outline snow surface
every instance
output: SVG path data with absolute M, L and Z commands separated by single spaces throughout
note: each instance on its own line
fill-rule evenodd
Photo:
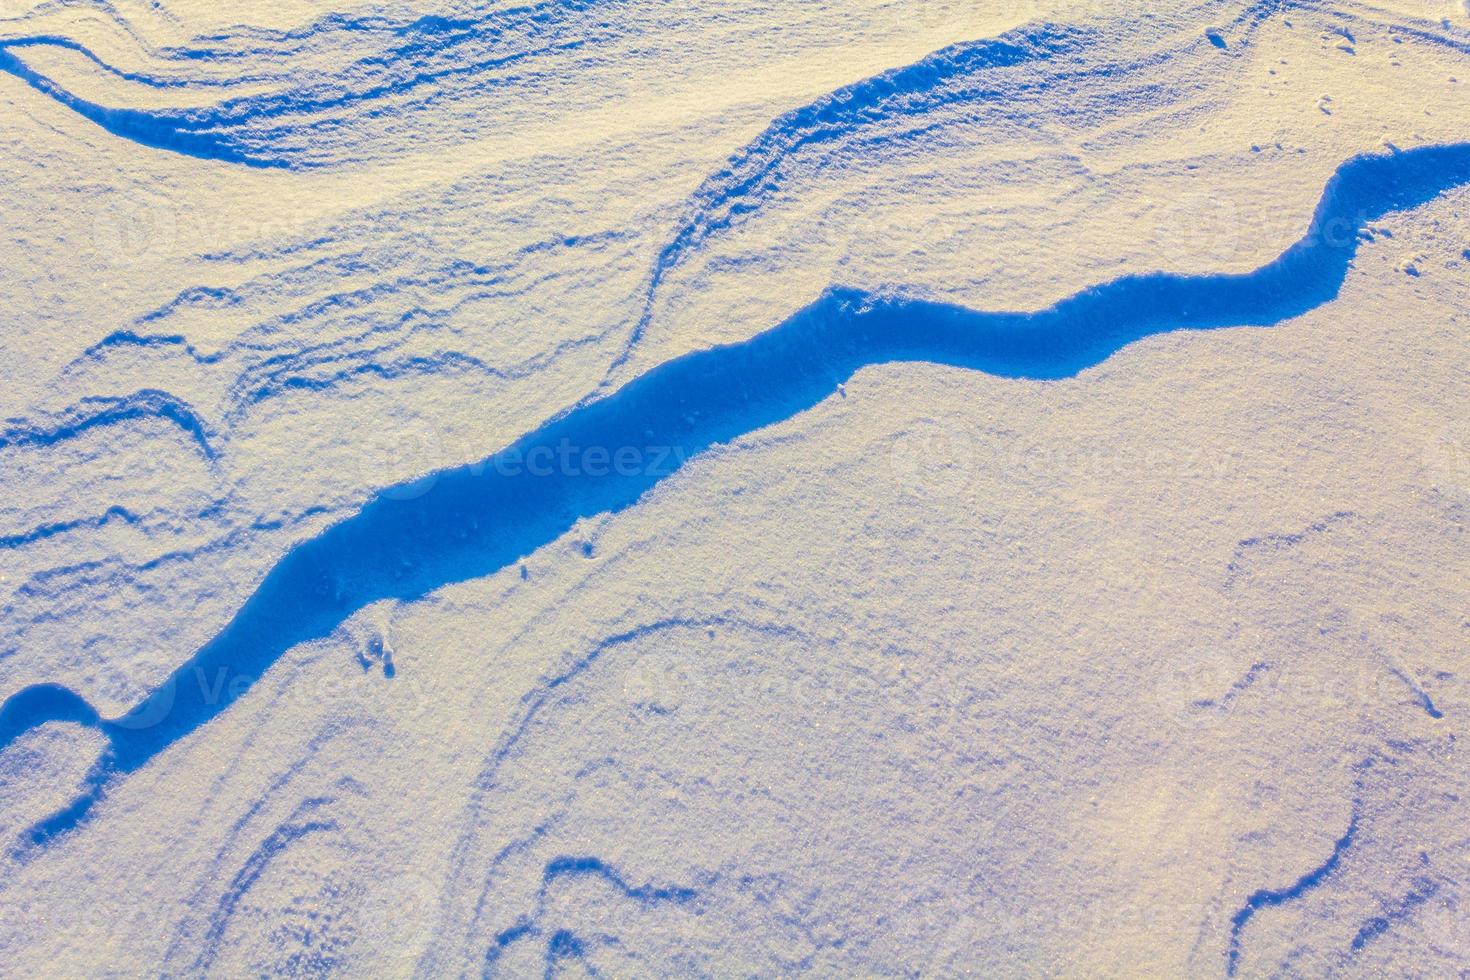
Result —
M 1459 1 L 1066 3 L 582 0 L 416 3 L 7 0 L 0 8 L 0 225 L 0 403 L 0 975 L 14 975 L 1457 975 L 1470 973 L 1470 761 L 1459 741 L 1470 709 L 1470 142 L 1470 14 Z

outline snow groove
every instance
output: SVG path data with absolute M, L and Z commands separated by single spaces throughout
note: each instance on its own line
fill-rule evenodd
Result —
M 15 447 L 47 447 L 79 436 L 93 429 L 141 419 L 156 418 L 173 424 L 192 439 L 205 459 L 213 461 L 216 455 L 205 422 L 187 402 L 167 392 L 154 389 L 144 389 L 127 396 L 86 396 L 76 405 L 55 415 L 50 420 L 29 422 L 23 419 L 8 419 L 9 427 L 0 431 L 0 450 Z
M 315 834 L 334 832 L 339 829 L 338 822 L 316 813 L 336 801 L 327 797 L 313 797 L 302 800 L 287 819 L 267 836 L 250 855 L 229 883 L 220 899 L 203 940 L 203 946 L 192 969 L 202 973 L 210 968 L 221 944 L 227 927 L 240 904 L 275 859 L 285 854 L 293 843 Z
M 1279 889 L 1260 889 L 1250 895 L 1243 906 L 1232 916 L 1229 942 L 1227 950 L 1227 976 L 1234 976 L 1239 966 L 1241 935 L 1251 918 L 1259 911 L 1284 904 L 1301 896 L 1324 883 L 1335 871 L 1343 856 L 1354 842 L 1357 833 L 1359 814 L 1355 805 L 1345 833 L 1335 843 L 1332 851 L 1323 863 L 1305 873 L 1289 886 Z
M 117 137 L 148 147 L 202 159 L 260 168 L 311 169 L 352 159 L 353 123 L 370 133 L 381 121 L 435 106 L 447 112 L 474 111 L 455 107 L 456 95 L 472 102 L 501 80 L 551 72 L 535 66 L 540 60 L 592 48 L 619 35 L 617 21 L 588 13 L 610 4 L 597 0 L 544 0 L 517 5 L 477 4 L 458 17 L 424 16 L 411 20 L 383 15 L 362 18 L 333 13 L 292 32 L 239 28 L 234 34 L 197 38 L 189 45 L 149 52 L 167 63 L 220 72 L 220 76 L 174 77 L 119 71 L 76 41 L 50 35 L 0 37 L 0 69 Z M 42 45 L 73 50 L 106 73 L 151 88 L 234 87 L 248 83 L 272 85 L 268 92 L 235 96 L 208 106 L 187 109 L 145 110 L 104 106 L 74 93 L 28 65 L 16 52 Z M 228 68 L 245 60 L 274 69 L 230 78 Z
M 592 878 L 608 884 L 623 897 L 648 908 L 666 904 L 686 904 L 695 900 L 700 893 L 694 888 L 678 886 L 630 885 L 619 871 L 598 858 L 585 856 L 560 856 L 545 864 L 534 913 L 523 915 L 515 925 L 497 934 L 485 957 L 486 973 L 490 973 L 506 949 L 522 939 L 542 937 L 543 931 L 539 924 L 544 912 L 549 890 L 559 879 Z M 558 929 L 548 938 L 545 955 L 549 967 L 558 959 L 585 956 L 584 941 L 570 930 Z
M 1470 142 L 1351 158 L 1329 180 L 1305 236 L 1273 261 L 1248 274 L 1130 275 L 1081 292 L 1037 313 L 994 312 L 836 287 L 783 323 L 744 342 L 688 354 L 658 366 L 606 397 L 583 402 L 481 462 L 416 481 L 410 494 L 397 487 L 283 556 L 227 626 L 127 715 L 100 723 L 111 746 L 98 765 L 97 791 L 80 804 L 83 815 L 109 779 L 132 772 L 227 708 L 290 647 L 326 635 L 357 609 L 379 599 L 415 600 L 448 583 L 490 575 L 566 533 L 580 518 L 627 509 L 694 454 L 814 407 L 866 364 L 925 360 L 1009 378 L 1054 379 L 1074 376 L 1138 339 L 1169 330 L 1275 325 L 1335 299 L 1347 275 L 1365 224 L 1390 212 L 1414 207 L 1470 179 Z M 6 703 L 0 750 L 23 731 L 55 719 L 51 702 L 20 693 Z M 210 692 L 195 677 L 228 678 Z
M 1351 942 L 1350 951 L 1354 954 L 1359 953 L 1372 942 L 1387 932 L 1397 923 L 1410 919 L 1418 908 L 1439 892 L 1439 884 L 1431 879 L 1421 877 L 1415 880 L 1413 888 L 1394 905 L 1363 923 Z
M 1337 511 L 1309 525 L 1299 532 L 1291 533 L 1275 533 L 1240 540 L 1226 569 L 1225 587 L 1230 589 L 1244 572 L 1246 555 L 1258 549 L 1270 552 L 1285 551 L 1302 544 L 1311 538 L 1325 533 L 1342 523 L 1353 519 L 1356 515 L 1348 511 Z
M 120 506 L 112 506 L 97 516 L 50 523 L 42 525 L 22 533 L 0 536 L 0 550 L 16 550 L 46 539 L 80 529 L 101 529 L 116 520 L 131 525 L 137 525 L 143 518 Z
M 734 227 L 778 195 L 789 180 L 794 159 L 803 152 L 837 154 L 845 144 L 861 142 L 866 151 L 878 144 L 905 141 L 963 121 L 979 120 L 987 107 L 1003 105 L 1006 113 L 1025 114 L 1028 102 L 1059 87 L 1073 89 L 1088 76 L 1107 76 L 1114 86 L 1124 76 L 1154 67 L 1205 41 L 1191 32 L 1181 49 L 1161 51 L 1137 62 L 1119 63 L 1105 56 L 1111 39 L 1096 29 L 1038 22 L 991 38 L 953 44 L 915 62 L 848 85 L 778 117 L 754 140 L 728 159 L 724 168 L 706 178 L 690 196 L 683 219 L 659 251 L 648 276 L 641 314 L 607 373 L 609 379 L 630 359 L 652 322 L 659 293 L 670 276 L 713 237 Z M 1259 0 L 1235 15 L 1233 23 L 1248 31 L 1281 9 L 1280 0 Z M 1099 117 L 1114 113 L 1128 102 L 1115 96 L 1088 108 Z M 1031 78 L 1007 70 L 1058 63 L 1063 66 Z M 1170 98 L 1151 80 L 1150 101 Z

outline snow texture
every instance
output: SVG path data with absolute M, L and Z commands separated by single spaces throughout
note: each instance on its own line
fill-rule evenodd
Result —
M 976 4 L 935 0 L 535 0 L 204 4 L 203 0 L 13 0 L 0 7 L 0 138 L 4 138 L 0 403 L 0 976 L 1457 975 L 1470 972 L 1469 716 L 1470 592 L 1470 12 L 1455 0 Z

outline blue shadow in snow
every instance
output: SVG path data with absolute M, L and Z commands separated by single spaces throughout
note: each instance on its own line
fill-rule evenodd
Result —
M 884 362 L 923 361 L 963 367 L 1006 378 L 1050 380 L 1075 376 L 1137 339 L 1165 331 L 1276 324 L 1334 299 L 1344 281 L 1365 222 L 1424 203 L 1447 189 L 1470 181 L 1470 143 L 1351 158 L 1329 180 L 1306 235 L 1273 262 L 1247 274 L 1129 276 L 1079 293 L 1035 313 L 982 312 L 943 304 L 835 288 L 778 326 L 741 343 L 692 353 L 660 365 L 605 398 L 581 404 L 484 461 L 383 492 L 360 512 L 287 552 L 224 629 L 124 718 L 98 721 L 74 694 L 19 692 L 0 711 L 0 749 L 26 730 L 51 720 L 81 721 L 101 729 L 110 743 L 87 798 L 32 831 L 33 845 L 76 824 L 112 777 L 133 771 L 226 709 L 290 647 L 327 635 L 357 609 L 381 599 L 413 600 L 447 584 L 490 575 L 565 534 L 579 518 L 626 509 L 691 455 L 813 408 L 863 366 Z
M 1330 877 L 1339 865 L 1343 856 L 1355 841 L 1358 825 L 1358 815 L 1355 809 L 1346 832 L 1335 843 L 1332 851 L 1323 863 L 1307 872 L 1291 885 L 1281 889 L 1260 889 L 1250 895 L 1243 906 L 1232 916 L 1230 935 L 1227 951 L 1227 976 L 1233 977 L 1239 967 L 1241 934 L 1254 915 L 1263 909 L 1278 906 L 1296 899 L 1320 885 Z
M 286 167 L 286 161 L 259 157 L 239 150 L 205 125 L 192 130 L 184 125 L 185 118 L 127 108 L 106 107 L 73 94 L 42 74 L 34 70 L 9 50 L 16 42 L 0 43 L 0 71 L 8 73 L 112 134 L 150 148 L 167 150 L 198 158 L 259 167 Z
M 288 61 L 307 45 L 340 43 L 333 34 L 379 35 L 384 39 L 378 52 L 351 59 L 343 72 L 330 75 L 307 70 L 294 85 L 286 75 L 180 79 L 118 69 L 75 40 L 49 35 L 0 39 L 0 69 L 113 135 L 149 147 L 201 159 L 262 168 L 305 168 L 322 164 L 308 152 L 311 143 L 328 143 L 339 137 L 345 120 L 394 113 L 393 100 L 413 98 L 421 105 L 439 99 L 453 99 L 496 83 L 493 72 L 519 70 L 540 56 L 577 51 L 589 42 L 576 34 L 574 14 L 597 7 L 599 0 L 549 0 L 526 4 L 488 5 L 469 20 L 427 15 L 403 24 L 384 17 L 355 18 L 333 13 L 296 32 L 262 32 L 239 29 L 237 37 L 199 38 L 228 43 L 223 47 L 167 48 L 162 53 L 168 61 L 224 62 L 252 54 L 269 62 Z M 235 97 L 203 107 L 145 110 L 101 105 L 78 95 L 26 63 L 16 50 L 54 48 L 75 52 L 109 75 L 153 88 L 219 88 L 265 81 L 280 83 L 270 92 Z M 230 46 L 253 36 L 264 46 L 230 50 Z

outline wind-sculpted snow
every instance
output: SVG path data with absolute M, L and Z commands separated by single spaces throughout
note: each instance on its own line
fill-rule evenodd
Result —
M 192 440 L 205 458 L 212 458 L 214 454 L 206 424 L 188 404 L 167 392 L 155 390 L 142 390 L 130 395 L 118 397 L 87 396 L 76 406 L 45 420 L 9 419 L 7 428 L 0 430 L 0 452 L 15 447 L 47 446 L 76 437 L 90 430 L 150 418 L 160 419 L 178 428 Z
M 93 517 L 62 521 L 44 525 L 23 533 L 0 536 L 0 550 L 12 550 L 65 533 L 85 528 L 100 528 L 114 521 L 119 521 L 130 525 L 139 523 L 139 517 L 123 507 L 114 506 L 107 509 L 103 514 Z
M 630 885 L 617 870 L 596 857 L 564 857 L 556 857 L 545 865 L 537 898 L 537 906 L 544 905 L 547 893 L 560 879 L 591 878 L 605 883 L 627 899 L 649 907 L 667 903 L 688 904 L 699 896 L 696 889 L 680 886 Z M 486 957 L 487 969 L 491 969 L 507 947 L 524 940 L 542 938 L 542 931 L 537 923 L 541 908 L 522 918 L 515 926 L 498 934 Z M 574 934 L 565 930 L 559 930 L 546 937 L 546 958 L 548 969 L 553 968 L 555 960 L 569 956 L 581 956 L 581 946 Z
M 471 371 L 502 380 L 526 377 L 558 355 L 554 349 L 529 358 L 526 364 L 493 365 L 471 353 L 437 347 L 416 351 L 408 346 L 421 334 L 454 337 L 463 331 L 454 325 L 467 306 L 516 299 L 557 277 L 540 271 L 529 261 L 552 251 L 596 256 L 618 243 L 616 232 L 567 237 L 527 245 L 505 261 L 488 263 L 426 255 L 418 266 L 359 285 L 364 273 L 377 277 L 408 262 L 400 242 L 315 259 L 299 267 L 259 276 L 237 287 L 194 286 L 91 344 L 67 367 L 68 374 L 108 364 L 111 359 L 154 352 L 180 355 L 198 367 L 228 371 L 217 411 L 226 427 L 238 422 L 254 405 L 294 390 L 322 390 L 365 376 L 382 379 L 414 374 Z M 184 333 L 167 332 L 171 326 L 217 312 L 242 317 L 260 316 L 223 346 L 203 350 Z
M 1470 174 L 1462 105 L 1470 34 L 1449 1 L 1167 0 L 1145 6 L 945 0 L 527 0 L 294 0 L 221 6 L 199 0 L 29 0 L 0 12 L 0 137 L 11 143 L 0 210 L 6 408 L 0 419 L 0 961 L 16 974 L 301 975 L 1453 975 L 1467 960 L 1463 644 L 1465 226 Z
M 658 253 L 649 276 L 643 310 L 609 374 L 625 363 L 653 320 L 662 286 L 687 260 L 705 250 L 710 239 L 746 220 L 783 191 L 800 171 L 862 163 L 975 125 L 1014 124 L 1054 116 L 1059 94 L 1071 102 L 1070 112 L 1087 115 L 1090 126 L 1136 110 L 1135 97 L 1146 97 L 1156 109 L 1181 102 L 1204 85 L 1202 79 L 1166 76 L 1161 69 L 1182 52 L 1208 42 L 1193 32 L 1174 40 L 1178 48 L 1155 51 L 1142 58 L 1117 57 L 1110 52 L 1118 39 L 1112 31 L 1046 23 L 1028 26 L 997 38 L 954 44 L 918 62 L 849 85 L 777 118 L 758 138 L 729 158 L 725 167 L 705 179 L 690 197 L 686 214 Z M 1247 32 L 1281 7 L 1261 1 L 1234 15 L 1234 22 Z M 1107 99 L 1098 98 L 1086 86 L 1107 80 Z
M 227 84 L 204 77 L 179 77 L 119 70 L 71 39 L 46 36 L 0 37 L 0 68 L 113 135 L 145 146 L 209 160 L 269 168 L 321 166 L 360 156 L 352 137 L 341 141 L 343 131 L 391 139 L 391 119 L 438 113 L 446 128 L 474 120 L 472 104 L 503 80 L 555 82 L 553 71 L 567 71 L 567 60 L 616 34 L 617 4 L 580 0 L 549 0 L 525 5 L 464 4 L 445 13 L 412 17 L 330 15 L 307 27 L 288 31 L 243 31 L 238 35 L 200 38 L 188 46 L 157 52 L 180 71 L 201 65 L 264 64 L 270 71 L 236 77 L 230 84 L 269 84 L 270 92 L 231 97 L 204 107 L 175 110 L 142 110 L 99 104 L 63 87 L 25 62 L 25 49 L 44 46 L 76 51 L 105 73 L 151 88 L 207 88 Z
M 1334 844 L 1328 857 L 1319 865 L 1309 870 L 1289 886 L 1277 889 L 1261 889 L 1250 894 L 1244 906 L 1231 917 L 1230 944 L 1227 953 L 1227 975 L 1234 976 L 1239 967 L 1241 937 L 1252 918 L 1260 911 L 1287 903 L 1322 885 L 1333 873 L 1353 843 L 1357 833 L 1358 815 L 1354 812 L 1344 833 Z
M 1184 276 L 1160 273 L 1116 279 L 1033 313 L 982 312 L 955 306 L 836 287 L 782 324 L 745 342 L 693 353 L 663 364 L 608 396 L 587 401 L 478 463 L 386 491 L 357 514 L 294 548 L 275 566 L 225 629 L 179 667 L 168 681 L 123 717 L 98 721 L 76 696 L 60 688 L 30 689 L 11 697 L 0 716 L 0 747 L 46 721 L 63 719 L 98 726 L 111 745 L 92 777 L 93 792 L 32 831 L 36 844 L 77 824 L 109 781 L 135 770 L 233 704 L 288 648 L 326 635 L 358 608 L 382 599 L 415 600 L 446 584 L 489 575 L 565 534 L 581 518 L 626 509 L 695 454 L 814 407 L 866 365 L 897 361 L 923 361 L 958 366 L 1004 378 L 1048 380 L 1072 377 L 1140 338 L 1169 330 L 1276 325 L 1334 299 L 1346 277 L 1366 223 L 1418 205 L 1470 180 L 1470 143 L 1353 158 L 1341 166 L 1325 189 L 1305 235 L 1277 259 L 1251 273 Z

